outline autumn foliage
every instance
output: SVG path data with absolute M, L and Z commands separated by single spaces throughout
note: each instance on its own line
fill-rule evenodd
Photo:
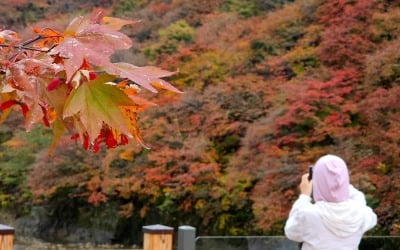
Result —
M 12 31 L 2 30 L 2 80 L 0 143 L 0 205 L 5 208 L 12 208 L 44 206 L 51 210 L 49 224 L 56 226 L 60 216 L 66 224 L 74 226 L 84 217 L 97 217 L 94 211 L 109 211 L 118 227 L 112 229 L 115 242 L 134 243 L 144 224 L 193 225 L 201 235 L 281 235 L 291 205 L 298 196 L 298 184 L 302 173 L 324 153 L 340 155 L 348 163 L 352 184 L 364 192 L 368 203 L 378 215 L 378 226 L 369 234 L 382 235 L 398 235 L 400 231 L 399 139 L 400 25 L 398 1 L 372 0 L 296 0 L 262 1 L 254 0 L 210 1 L 117 0 L 104 2 L 105 13 L 115 13 L 118 17 L 75 18 L 64 32 L 59 27 L 71 17 L 66 14 L 56 17 L 52 14 L 60 5 L 41 7 L 46 9 L 45 20 L 32 24 L 39 38 L 26 44 Z M 17 130 L 24 116 L 26 127 L 32 131 L 27 133 Z M 119 17 L 136 17 L 142 22 L 127 21 Z M 19 9 L 26 10 L 27 1 L 20 1 Z M 53 149 L 52 157 L 48 158 L 48 146 Z M 92 11 L 92 3 L 85 6 L 88 12 Z M 54 27 L 46 29 L 50 18 Z M 56 228 L 48 233 L 56 238 Z

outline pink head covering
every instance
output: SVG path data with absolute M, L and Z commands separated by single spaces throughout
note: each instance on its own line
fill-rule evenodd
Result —
M 313 184 L 313 195 L 315 201 L 338 202 L 346 201 L 349 197 L 349 177 L 348 170 L 346 164 L 343 159 L 337 156 L 333 155 L 325 155 L 318 159 L 318 160 L 313 168 L 313 174 L 312 178 Z

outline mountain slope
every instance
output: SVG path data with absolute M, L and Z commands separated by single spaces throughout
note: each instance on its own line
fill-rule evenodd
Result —
M 378 214 L 379 224 L 372 233 L 398 235 L 400 222 L 398 201 L 399 151 L 399 51 L 399 4 L 393 1 L 337 0 L 330 1 L 314 0 L 301 1 L 213 0 L 135 1 L 122 0 L 104 3 L 105 11 L 121 17 L 143 20 L 140 25 L 125 30 L 136 42 L 131 51 L 115 54 L 115 60 L 129 61 L 138 65 L 153 64 L 169 70 L 179 70 L 179 74 L 169 80 L 184 91 L 183 96 L 164 92 L 157 109 L 149 109 L 140 116 L 144 138 L 153 149 L 147 150 L 137 145 L 130 145 L 93 156 L 79 149 L 66 138 L 51 159 L 45 158 L 46 148 L 35 153 L 35 160 L 25 172 L 27 181 L 19 180 L 8 186 L 4 178 L 0 180 L 5 191 L 29 189 L 31 193 L 21 202 L 46 204 L 56 210 L 61 208 L 54 201 L 64 198 L 76 201 L 75 211 L 96 206 L 115 205 L 119 207 L 118 224 L 115 235 L 117 241 L 132 241 L 130 232 L 141 229 L 132 225 L 159 223 L 174 226 L 189 224 L 197 227 L 200 234 L 280 234 L 290 206 L 297 196 L 296 189 L 302 173 L 322 154 L 333 153 L 343 157 L 349 165 L 352 183 L 366 193 L 368 202 Z M 14 133 L 13 137 L 5 137 L 2 148 L 12 148 L 15 153 L 26 147 L 12 142 L 17 137 L 11 128 L 6 133 Z M 83 8 L 90 12 L 93 5 L 87 4 Z M 6 202 L 10 207 L 17 201 Z M 5 153 L 1 159 L 7 161 Z

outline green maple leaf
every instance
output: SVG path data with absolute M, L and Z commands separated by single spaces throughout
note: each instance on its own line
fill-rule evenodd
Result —
M 64 107 L 63 118 L 74 116 L 79 118 L 89 136 L 89 140 L 92 142 L 100 132 L 103 125 L 103 122 L 125 134 L 130 135 L 124 115 L 121 111 L 120 106 L 133 106 L 135 105 L 131 99 L 122 91 L 113 85 L 105 84 L 115 79 L 115 77 L 107 74 L 103 74 L 95 79 L 84 84 L 73 90 L 67 100 Z

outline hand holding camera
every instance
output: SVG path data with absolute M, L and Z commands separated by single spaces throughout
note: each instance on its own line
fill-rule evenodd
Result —
M 311 197 L 312 191 L 312 167 L 309 167 L 309 173 L 302 176 L 301 182 L 299 187 L 301 194 L 304 194 Z

